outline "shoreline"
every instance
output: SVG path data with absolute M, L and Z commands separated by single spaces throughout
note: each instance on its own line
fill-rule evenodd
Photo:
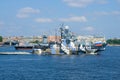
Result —
M 120 46 L 120 44 L 109 44 L 106 46 Z

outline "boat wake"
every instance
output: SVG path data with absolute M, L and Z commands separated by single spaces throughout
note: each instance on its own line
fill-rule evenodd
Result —
M 5 55 L 10 54 L 12 55 L 17 54 L 32 54 L 28 52 L 0 52 L 0 54 L 4 54 L 2 55 L 7 54 Z

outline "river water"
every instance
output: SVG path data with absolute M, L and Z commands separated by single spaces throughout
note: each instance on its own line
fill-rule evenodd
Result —
M 24 55 L 0 55 L 0 80 L 120 80 L 120 47 L 113 47 L 107 46 L 105 51 L 101 52 L 100 51 L 100 55 L 87 55 L 83 54 L 77 55 L 42 55 L 44 56 L 30 54 Z M 0 47 L 0 52 L 5 52 L 3 51 L 10 52 L 16 51 L 11 47 L 6 48 L 4 47 Z

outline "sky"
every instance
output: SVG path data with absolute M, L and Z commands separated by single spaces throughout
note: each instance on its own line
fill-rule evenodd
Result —
M 120 38 L 120 0 L 0 0 L 0 35 L 3 36 L 37 36 L 41 35 L 45 33 L 53 36 L 56 31 L 59 32 L 59 30 L 58 30 L 61 26 L 61 24 L 64 24 L 64 26 L 69 26 L 70 30 L 76 34 L 81 35 L 99 35 L 104 36 L 107 38 Z

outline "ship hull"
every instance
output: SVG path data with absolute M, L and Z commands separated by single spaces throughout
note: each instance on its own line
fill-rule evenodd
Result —
M 15 49 L 18 50 L 29 50 L 33 49 L 33 46 L 15 46 Z

